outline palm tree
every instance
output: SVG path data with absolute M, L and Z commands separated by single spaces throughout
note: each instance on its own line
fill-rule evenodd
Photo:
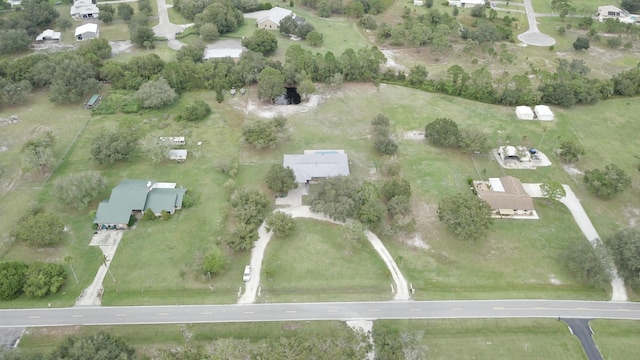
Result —
M 71 255 L 66 255 L 64 259 L 64 262 L 69 264 L 71 270 L 77 284 L 79 283 L 77 276 L 75 272 L 72 264 L 73 258 Z
M 103 254 L 101 257 L 101 261 L 103 265 L 107 268 L 107 270 L 112 278 L 113 282 L 117 282 L 115 278 L 111 272 L 109 267 L 107 263 L 107 259 L 106 255 Z

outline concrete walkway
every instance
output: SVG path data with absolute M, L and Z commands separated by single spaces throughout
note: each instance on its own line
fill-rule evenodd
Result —
M 523 0 L 529 26 L 529 30 L 524 33 L 520 34 L 518 37 L 519 40 L 528 45 L 548 47 L 556 43 L 555 39 L 539 31 L 536 20 L 536 15 L 530 0 Z
M 98 246 L 106 257 L 106 265 L 101 265 L 92 283 L 89 287 L 85 288 L 76 301 L 75 306 L 100 306 L 101 304 L 102 294 L 104 290 L 102 285 L 105 277 L 107 276 L 108 269 L 115 254 L 120 241 L 123 235 L 123 231 L 117 230 L 100 230 L 93 237 L 90 246 Z M 97 258 L 96 262 L 100 260 Z
M 558 200 L 568 208 L 578 226 L 585 236 L 594 247 L 601 243 L 601 239 L 585 211 L 576 195 L 568 185 L 563 185 L 565 190 L 566 196 Z M 612 290 L 612 296 L 611 301 L 628 301 L 628 297 L 626 291 L 623 280 L 618 274 L 614 264 L 612 266 L 612 280 L 611 284 Z M 537 198 L 544 198 L 540 189 L 540 183 L 528 183 L 523 185 L 526 192 L 531 196 Z
M 254 244 L 254 248 L 252 249 L 251 260 L 252 275 L 250 281 L 246 282 L 245 291 L 240 298 L 238 304 L 247 304 L 254 303 L 257 296 L 260 280 L 261 268 L 266 247 L 273 234 L 272 232 L 266 232 L 265 224 L 263 223 L 258 230 L 259 239 Z M 366 229 L 365 235 L 372 246 L 378 253 L 387 266 L 393 278 L 395 285 L 394 300 L 410 300 L 411 298 L 407 282 L 401 272 L 395 261 L 384 245 L 376 235 Z M 290 214 L 294 218 L 307 218 L 339 224 L 343 223 L 335 221 L 324 215 L 312 212 L 309 206 L 297 205 L 287 207 L 276 210 Z

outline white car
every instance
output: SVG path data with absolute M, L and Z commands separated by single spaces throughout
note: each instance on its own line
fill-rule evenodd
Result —
M 244 282 L 248 282 L 250 280 L 251 276 L 251 270 L 252 270 L 250 265 L 246 265 L 244 271 L 243 276 L 243 280 Z

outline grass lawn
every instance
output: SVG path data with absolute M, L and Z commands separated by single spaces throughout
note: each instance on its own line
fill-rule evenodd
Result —
M 293 301 L 297 302 L 318 301 L 343 301 L 386 300 L 390 298 L 390 285 L 392 281 L 389 272 L 377 253 L 367 242 L 353 247 L 352 254 L 347 253 L 348 247 L 342 234 L 342 226 L 308 219 L 296 219 L 297 228 L 295 232 L 286 238 L 272 238 L 265 253 L 265 258 L 261 276 L 262 282 L 262 296 L 258 299 L 265 302 L 278 302 Z
M 613 360 L 620 359 L 630 359 L 635 358 L 640 351 L 640 343 L 637 341 L 640 336 L 640 328 L 637 321 L 627 320 L 606 320 L 598 319 L 590 322 L 590 325 L 595 334 L 593 336 L 595 342 L 604 358 Z
M 555 320 L 539 319 L 488 319 L 468 320 L 431 320 L 377 321 L 374 325 L 374 332 L 380 328 L 384 328 L 399 335 L 403 333 L 418 336 L 418 344 L 425 347 L 426 358 L 433 359 L 567 359 L 584 359 L 584 353 L 577 338 L 571 335 L 564 323 Z
M 311 322 L 275 322 L 241 323 L 197 324 L 145 325 L 100 326 L 85 326 L 38 328 L 30 328 L 23 336 L 19 346 L 22 351 L 28 353 L 46 353 L 55 348 L 65 336 L 86 335 L 106 331 L 123 338 L 127 344 L 135 348 L 138 356 L 142 357 L 153 354 L 153 348 L 173 348 L 191 345 L 207 345 L 217 339 L 246 339 L 252 342 L 264 340 L 271 341 L 278 341 L 282 338 L 291 338 L 299 336 L 327 336 L 346 327 L 345 322 L 333 321 L 313 321 Z M 189 338 L 185 340 L 185 334 L 190 334 Z

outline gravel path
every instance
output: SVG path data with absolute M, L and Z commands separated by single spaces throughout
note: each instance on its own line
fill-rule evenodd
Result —
M 264 222 L 259 229 L 259 239 L 256 241 L 252 250 L 251 259 L 252 275 L 250 280 L 245 285 L 246 289 L 238 301 L 239 304 L 247 304 L 254 303 L 256 298 L 259 286 L 261 269 L 265 249 L 272 236 L 272 232 L 266 232 Z M 365 233 L 367 238 L 373 247 L 378 253 L 387 266 L 393 278 L 395 285 L 395 300 L 410 300 L 411 298 L 407 282 L 401 272 L 395 261 L 384 245 L 376 235 L 367 230 Z M 343 224 L 333 220 L 323 214 L 315 213 L 311 211 L 309 206 L 298 205 L 276 210 L 290 214 L 295 218 L 309 218 L 339 224 Z
M 566 193 L 566 196 L 558 200 L 568 208 L 578 226 L 585 236 L 594 247 L 600 243 L 601 239 L 585 211 L 576 195 L 568 185 L 563 185 Z M 612 296 L 611 301 L 629 301 L 623 279 L 619 277 L 615 265 L 612 265 L 613 273 L 611 285 L 612 287 Z M 541 192 L 539 183 L 529 183 L 523 185 L 526 191 L 530 196 L 538 198 L 544 197 Z

